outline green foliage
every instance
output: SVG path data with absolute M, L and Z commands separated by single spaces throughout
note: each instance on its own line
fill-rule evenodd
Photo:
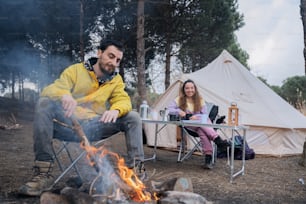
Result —
M 294 107 L 299 109 L 305 105 L 306 97 L 306 76 L 293 76 L 295 77 L 290 77 L 286 79 L 281 87 L 281 96 L 287 101 L 294 106 Z
M 243 16 L 237 12 L 237 4 L 235 0 L 212 0 L 208 1 L 194 1 L 196 6 L 195 12 L 191 12 L 190 18 L 184 21 L 184 30 L 186 33 L 186 38 L 183 42 L 179 57 L 184 64 L 185 70 L 182 71 L 186 72 L 195 71 L 205 66 L 218 56 L 224 49 L 228 49 L 230 51 L 234 51 L 234 56 L 236 57 L 245 64 L 248 57 L 245 52 L 243 52 L 237 43 L 234 32 L 243 26 Z
M 85 51 L 95 50 L 96 46 L 102 38 L 120 39 L 124 44 L 126 49 L 120 71 L 128 85 L 129 92 L 135 102 L 137 97 L 135 88 L 137 84 L 136 58 L 137 0 L 83 0 L 79 1 L 41 0 L 14 1 L 0 0 L 1 5 L 0 38 L 1 47 L 0 52 L 0 89 L 11 86 L 14 80 L 29 80 L 38 84 L 40 88 L 56 79 L 63 69 L 70 64 L 80 60 L 81 37 L 85 46 Z M 237 10 L 237 0 L 196 0 L 190 1 L 169 0 L 165 1 L 145 1 L 145 36 L 146 56 L 145 60 L 146 68 L 157 54 L 164 55 L 168 45 L 171 50 L 171 56 L 177 56 L 183 65 L 183 72 L 195 71 L 205 66 L 219 55 L 223 49 L 226 49 L 243 64 L 247 67 L 248 54 L 241 49 L 234 33 L 244 25 L 243 16 Z M 296 107 L 305 102 L 305 77 L 293 77 L 287 79 L 282 87 L 272 86 L 272 89 Z M 152 94 L 148 92 L 148 100 L 152 105 L 159 95 Z M 146 74 L 146 85 L 152 84 L 151 78 Z M 82 4 L 84 17 L 80 12 Z M 82 24 L 84 32 L 80 33 Z M 260 79 L 268 85 L 264 78 Z
M 272 90 L 298 110 L 302 110 L 305 106 L 306 100 L 306 76 L 293 76 L 295 77 L 290 77 L 286 79 L 281 87 L 279 86 L 270 86 L 267 82 L 267 80 L 262 77 L 258 77 L 261 81 L 271 88 Z
M 274 86 L 270 86 L 271 89 L 280 96 L 282 96 L 282 91 L 281 87 L 273 85 Z M 284 99 L 285 99 L 285 98 L 284 97 Z

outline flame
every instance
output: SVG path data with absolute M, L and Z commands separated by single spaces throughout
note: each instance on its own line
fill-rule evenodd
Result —
M 113 157 L 116 158 L 118 171 L 120 178 L 132 189 L 129 193 L 129 197 L 134 201 L 138 202 L 143 201 L 151 201 L 153 196 L 154 201 L 155 200 L 159 200 L 155 193 L 152 197 L 151 193 L 150 193 L 146 191 L 146 187 L 143 183 L 134 172 L 133 170 L 128 168 L 125 164 L 125 162 L 123 158 L 122 158 L 117 154 L 113 152 L 111 152 L 107 150 L 102 146 L 98 148 L 92 146 L 85 142 L 81 142 L 81 146 L 87 153 L 87 158 L 91 166 L 95 167 L 97 171 L 98 169 L 97 162 L 95 158 L 99 157 L 101 158 L 107 155 L 115 156 Z

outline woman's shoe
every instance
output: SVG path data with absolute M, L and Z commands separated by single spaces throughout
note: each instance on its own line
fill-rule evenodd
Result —
M 226 150 L 228 146 L 229 147 L 230 147 L 230 143 L 226 140 L 222 140 L 220 136 L 217 136 L 214 140 L 214 142 L 217 146 L 219 149 L 219 150 L 223 151 L 221 150 Z
M 205 168 L 203 169 L 213 169 L 212 159 L 212 155 L 205 155 L 205 162 L 203 167 Z

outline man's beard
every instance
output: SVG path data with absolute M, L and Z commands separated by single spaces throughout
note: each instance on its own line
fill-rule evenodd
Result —
M 114 72 L 112 71 L 108 71 L 104 68 L 102 64 L 100 62 L 99 67 L 100 71 L 104 74 L 102 75 L 108 76 L 112 74 Z

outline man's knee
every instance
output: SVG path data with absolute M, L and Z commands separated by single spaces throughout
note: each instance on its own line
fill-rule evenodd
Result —
M 49 108 L 52 103 L 52 100 L 46 97 L 40 97 L 36 105 L 36 110 L 46 109 Z
M 138 112 L 132 111 L 131 111 L 126 115 L 126 119 L 132 122 L 141 123 L 141 119 Z

